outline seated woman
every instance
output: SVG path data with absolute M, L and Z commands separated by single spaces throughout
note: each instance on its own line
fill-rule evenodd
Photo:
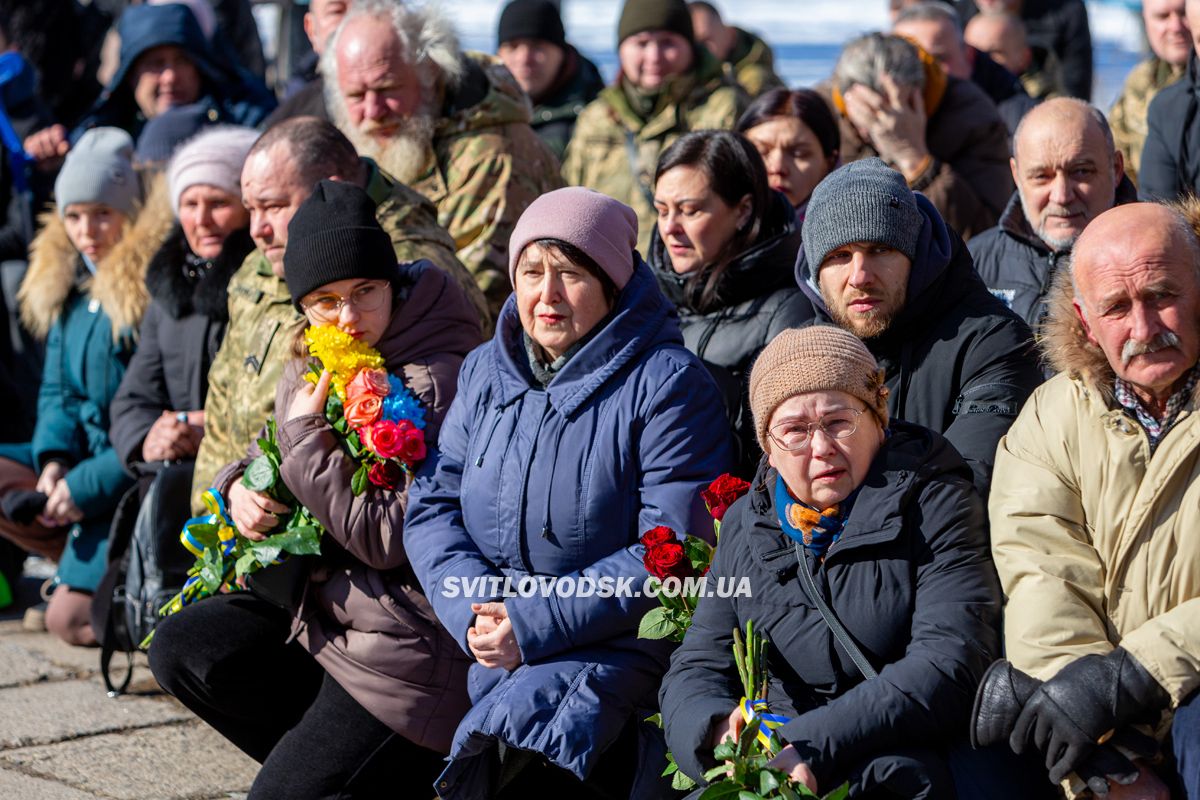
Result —
M 765 163 L 771 188 L 784 194 L 796 210 L 798 229 L 802 223 L 814 187 L 839 164 L 840 129 L 828 105 L 818 93 L 809 89 L 792 90 L 777 88 L 764 94 L 751 103 L 738 121 L 735 130 L 745 136 L 757 149 Z
M 888 418 L 885 388 L 873 357 L 858 338 L 838 327 L 819 325 L 782 333 L 759 355 L 750 380 L 750 400 L 757 437 L 768 458 L 749 493 L 726 511 L 710 577 L 749 578 L 750 597 L 703 597 L 686 637 L 674 656 L 660 693 L 667 741 L 683 772 L 697 779 L 714 764 L 713 747 L 741 729 L 741 685 L 732 652 L 732 631 L 750 620 L 769 643 L 767 700 L 772 712 L 791 719 L 776 731 L 784 746 L 772 763 L 816 792 L 829 792 L 849 780 L 852 796 L 955 797 L 949 753 L 965 742 L 975 685 L 999 650 L 1000 590 L 989 553 L 984 508 L 966 463 L 943 437 L 927 429 Z M 862 668 L 818 611 L 817 594 L 843 626 L 865 662 Z M 996 796 L 959 790 L 959 797 Z
M 149 264 L 145 280 L 152 299 L 141 328 L 137 350 L 113 401 L 111 438 L 123 467 L 135 476 L 148 473 L 165 462 L 185 462 L 177 480 L 183 494 L 177 504 L 181 512 L 175 528 L 187 518 L 191 466 L 204 431 L 204 405 L 209 367 L 223 337 L 228 317 L 226 287 L 229 280 L 255 246 L 248 232 L 249 214 L 241 199 L 240 174 L 245 155 L 259 134 L 250 128 L 224 126 L 207 130 L 180 147 L 167 169 L 167 192 L 178 222 Z
M 567 188 L 542 195 L 523 213 L 510 239 L 509 262 L 515 293 L 502 308 L 492 340 L 467 358 L 437 451 L 425 462 L 410 491 L 406 544 L 413 567 L 443 625 L 473 661 L 469 684 L 473 707 L 456 731 L 450 764 L 436 786 L 441 798 L 547 797 L 572 791 L 588 797 L 642 797 L 659 780 L 664 749 L 659 731 L 642 721 L 655 710 L 655 696 L 670 647 L 636 638 L 640 618 L 658 602 L 651 598 L 566 591 L 580 579 L 626 579 L 639 591 L 647 575 L 638 536 L 656 525 L 702 536 L 712 528 L 698 491 L 731 465 L 731 445 L 718 394 L 703 366 L 685 349 L 671 308 L 635 251 L 638 222 L 631 208 L 591 189 Z M 486 587 L 492 576 L 559 578 L 549 596 L 511 596 Z
M 730 420 L 739 437 L 739 473 L 751 478 L 759 455 L 745 398 L 750 366 L 760 350 L 780 331 L 807 322 L 813 315 L 811 304 L 796 285 L 794 267 L 801 239 L 793 208 L 783 194 L 769 189 L 762 158 L 742 136 L 727 131 L 707 130 L 686 134 L 665 151 L 657 167 L 654 193 L 658 219 L 647 257 L 662 290 L 677 306 L 685 345 L 711 369 L 724 390 Z
M 109 522 L 121 495 L 132 484 L 109 440 L 109 406 L 134 349 L 136 333 L 148 301 L 143 275 L 157 242 L 141 229 L 156 226 L 152 212 L 138 216 L 143 192 L 131 162 L 134 144 L 128 134 L 116 128 L 98 128 L 88 131 L 70 153 L 54 184 L 58 214 L 43 217 L 44 227 L 32 243 L 30 265 L 18 294 L 22 321 L 33 334 L 47 342 L 34 439 L 29 444 L 0 446 L 0 498 L 6 511 L 0 515 L 0 534 L 26 549 L 60 562 L 45 617 L 47 629 L 70 644 L 93 645 L 97 642 L 90 621 L 91 599 L 105 568 Z
M 389 489 L 373 484 L 357 497 L 350 488 L 355 465 L 334 436 L 324 415 L 327 379 L 317 388 L 303 379 L 309 364 L 301 339 L 278 387 L 275 406 L 282 479 L 290 491 L 326 528 L 321 555 L 307 570 L 298 606 L 286 608 L 252 591 L 218 595 L 188 606 L 159 624 L 148 657 L 159 684 L 262 765 L 249 798 L 376 798 L 407 784 L 424 785 L 438 774 L 455 728 L 470 704 L 466 694 L 467 660 L 436 620 L 402 548 L 406 483 Z M 425 407 L 427 441 L 432 445 L 455 389 L 455 378 L 465 355 L 481 341 L 478 312 L 456 282 L 425 261 L 397 265 L 391 239 L 376 222 L 374 205 L 362 189 L 343 182 L 321 181 L 290 222 L 285 267 L 288 290 L 309 326 L 333 325 L 379 351 L 389 372 L 400 379 Z M 276 527 L 288 508 L 245 487 L 240 480 L 248 459 L 230 464 L 217 477 L 215 487 L 228 499 L 232 521 L 247 538 L 258 539 Z

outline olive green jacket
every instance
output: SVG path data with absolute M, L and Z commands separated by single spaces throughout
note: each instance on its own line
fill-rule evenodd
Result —
M 663 151 L 683 134 L 695 129 L 731 129 L 744 107 L 745 95 L 727 75 L 722 64 L 706 50 L 700 47 L 700 62 L 695 70 L 674 79 L 664 92 L 657 108 L 647 120 L 642 120 L 632 109 L 621 85 L 608 86 L 581 112 L 565 157 L 562 174 L 568 184 L 585 186 L 608 195 L 631 206 L 637 214 L 639 223 L 638 247 L 641 253 L 647 252 L 652 229 L 657 219 L 652 200 L 655 167 Z
M 205 406 L 205 432 L 197 456 L 193 482 L 192 507 L 196 515 L 205 512 L 200 497 L 224 466 L 243 457 L 273 410 L 277 384 L 292 354 L 293 344 L 303 318 L 295 309 L 284 280 L 276 276 L 260 250 L 250 254 L 228 284 L 229 323 L 224 340 L 210 368 Z M 377 219 L 391 237 L 398 261 L 429 260 L 463 286 L 481 318 L 482 328 L 490 334 L 491 325 L 483 295 L 454 252 L 453 240 L 437 223 L 435 207 L 423 196 L 395 181 L 368 161 L 371 170 L 366 189 L 377 205 Z
M 497 59 L 480 53 L 465 53 L 466 74 L 460 86 L 449 96 L 434 130 L 434 159 L 427 170 L 412 186 L 436 205 L 439 224 L 452 236 L 458 257 L 471 272 L 487 299 L 494 317 L 511 291 L 507 265 L 507 243 L 518 219 L 528 205 L 541 194 L 563 186 L 557 158 L 530 126 L 531 104 L 515 80 Z
M 773 51 L 765 41 L 754 34 L 736 27 L 737 36 L 735 44 L 730 54 L 728 64 L 737 83 L 751 98 L 755 98 L 769 90 L 786 85 L 775 71 Z
M 1109 112 L 1108 118 L 1116 147 L 1123 155 L 1126 174 L 1136 186 L 1143 148 L 1148 131 L 1147 116 L 1149 104 L 1160 90 L 1173 83 L 1183 75 L 1184 67 L 1176 67 L 1156 57 L 1152 57 L 1141 62 L 1131 70 L 1120 93 Z

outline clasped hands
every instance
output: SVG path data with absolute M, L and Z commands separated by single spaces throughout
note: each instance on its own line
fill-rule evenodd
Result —
M 48 499 L 42 512 L 38 516 L 38 522 L 47 527 L 59 527 L 81 521 L 83 517 L 82 511 L 76 506 L 65 478 L 69 470 L 61 461 L 51 461 L 43 468 L 36 485 L 36 490 L 46 495 Z
M 515 670 L 522 662 L 522 657 L 505 604 L 501 602 L 489 602 L 487 603 L 472 603 L 471 608 L 476 615 L 475 623 L 467 630 L 467 641 L 473 655 L 482 666 L 490 668 L 500 667 L 508 671 Z
M 180 460 L 195 457 L 204 434 L 204 410 L 185 412 L 170 410 L 164 410 L 160 416 L 153 424 L 142 443 L 142 460 L 148 462 Z

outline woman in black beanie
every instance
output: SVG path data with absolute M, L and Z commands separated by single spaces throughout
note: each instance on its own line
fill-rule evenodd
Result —
M 468 708 L 465 656 L 440 626 L 409 567 L 402 542 L 407 479 L 388 489 L 372 483 L 359 497 L 352 494 L 350 477 L 357 465 L 344 453 L 323 414 L 325 394 L 304 380 L 310 359 L 302 352 L 285 370 L 277 391 L 275 413 L 282 460 L 279 474 L 290 491 L 325 527 L 321 556 L 305 568 L 295 604 L 252 591 L 219 595 L 183 609 L 160 624 L 150 651 L 151 668 L 163 687 L 262 765 L 249 798 L 377 797 L 408 783 L 427 786 L 437 776 L 457 723 Z M 456 388 L 456 375 L 466 353 L 481 342 L 478 315 L 462 288 L 427 261 L 397 264 L 391 240 L 376 222 L 374 205 L 361 189 L 345 182 L 322 181 L 291 220 L 285 266 L 288 289 L 307 326 L 335 326 L 379 351 L 387 368 L 424 406 L 426 443 L 436 445 L 438 428 Z M 286 519 L 289 508 L 242 485 L 241 474 L 259 450 L 255 444 L 244 459 L 229 465 L 214 480 L 240 533 L 259 540 Z

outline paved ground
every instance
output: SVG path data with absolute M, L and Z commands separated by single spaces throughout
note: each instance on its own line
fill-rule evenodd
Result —
M 244 797 L 258 766 L 168 696 L 156 684 L 142 656 L 138 655 L 129 695 L 109 699 L 98 674 L 98 650 L 68 647 L 45 633 L 26 633 L 20 624 L 24 608 L 36 601 L 40 580 L 27 576 L 17 588 L 17 603 L 0 614 L 0 798 L 7 800 L 209 800 Z

